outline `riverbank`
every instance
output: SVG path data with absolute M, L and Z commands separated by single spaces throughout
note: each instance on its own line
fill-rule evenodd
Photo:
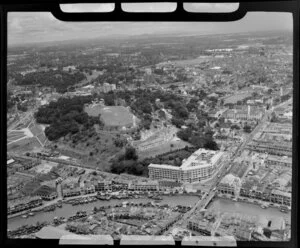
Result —
M 259 206 L 256 204 L 240 201 L 235 202 L 230 199 L 228 199 L 217 197 L 207 206 L 207 210 L 210 211 L 210 210 L 222 213 L 226 212 L 233 213 L 239 213 L 251 216 L 258 216 L 272 218 L 278 218 L 282 217 L 286 220 L 287 224 L 291 224 L 291 214 L 290 212 L 286 213 L 280 211 L 279 209 L 275 208 L 266 208 L 264 209 Z
M 23 225 L 33 225 L 37 223 L 35 222 L 52 221 L 56 217 L 63 217 L 67 218 L 73 215 L 79 211 L 85 211 L 89 212 L 93 211 L 94 207 L 111 206 L 118 204 L 122 204 L 124 201 L 136 203 L 140 204 L 141 203 L 146 203 L 153 200 L 146 197 L 142 198 L 125 200 L 127 199 L 112 199 L 108 201 L 98 201 L 80 205 L 72 206 L 69 204 L 63 203 L 61 208 L 57 208 L 51 212 L 36 212 L 34 216 L 31 216 L 27 218 L 23 218 L 20 216 L 8 219 L 8 229 L 12 230 L 17 228 Z M 184 195 L 162 196 L 163 199 L 160 202 L 160 204 L 167 204 L 170 206 L 182 205 L 183 206 L 194 206 L 199 199 L 199 196 L 191 195 Z
M 270 202 L 263 201 L 255 199 L 245 198 L 247 197 L 242 197 L 234 198 L 234 199 L 230 197 L 225 195 L 220 194 L 216 197 L 223 199 L 226 199 L 237 202 L 242 202 L 246 203 L 261 206 L 259 207 L 264 206 L 265 208 L 263 209 L 271 208 L 278 209 L 280 212 L 280 209 L 282 205 Z M 289 213 L 291 211 L 291 207 L 287 207 Z

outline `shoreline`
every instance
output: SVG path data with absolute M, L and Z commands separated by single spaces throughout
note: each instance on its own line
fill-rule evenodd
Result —
M 279 208 L 280 208 L 281 205 L 274 203 L 273 204 L 275 205 L 270 205 L 270 202 L 261 201 L 259 200 L 255 200 L 258 202 L 251 201 L 247 198 L 237 198 L 237 201 L 233 201 L 233 199 L 229 197 L 227 197 L 223 195 L 218 195 L 217 194 L 216 199 L 220 198 L 219 199 L 231 200 L 229 201 L 234 202 L 239 202 L 253 205 L 260 206 L 264 204 L 268 204 L 268 207 L 264 208 L 261 208 L 267 210 L 269 208 L 276 209 L 281 212 Z M 212 202 L 207 205 L 206 210 L 212 203 Z M 288 209 L 287 213 L 291 213 L 291 211 L 292 210 Z
M 59 199 L 57 198 L 55 202 L 51 204 L 45 205 L 30 209 L 22 211 L 23 212 L 16 213 L 12 215 L 9 215 L 8 214 L 7 219 L 11 219 L 22 216 L 22 215 L 26 215 L 30 212 L 39 212 L 43 211 L 46 207 L 48 207 L 52 205 L 56 205 L 57 204 L 59 200 L 62 200 L 62 205 L 70 205 L 70 204 L 66 202 L 70 200 L 82 199 L 93 196 L 95 196 L 98 194 L 96 193 L 91 193 L 93 194 L 83 195 L 78 196 L 63 198 L 65 199 Z M 178 194 L 180 193 L 172 194 L 167 194 L 159 193 L 158 195 L 163 197 L 166 196 L 170 197 L 183 196 L 195 196 L 200 198 L 201 196 L 201 194 L 191 193 L 186 193 Z M 137 199 L 148 199 L 147 195 L 143 194 L 135 194 L 139 196 Z M 129 198 L 119 199 L 112 199 L 108 200 L 108 202 L 112 200 L 120 200 L 127 201 L 131 199 L 136 199 L 133 197 L 127 197 Z M 98 199 L 97 198 L 97 202 L 102 202 L 102 200 Z M 86 204 L 82 204 L 83 206 Z M 88 204 L 89 202 L 85 203 Z

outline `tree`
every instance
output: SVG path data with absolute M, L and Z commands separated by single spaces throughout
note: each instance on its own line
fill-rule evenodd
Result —
M 204 147 L 205 149 L 214 150 L 218 150 L 219 148 L 216 142 L 210 139 L 211 140 L 206 140 L 205 144 L 204 142 Z
M 251 131 L 251 126 L 250 126 L 246 124 L 243 129 L 245 131 L 243 132 L 250 133 Z
M 233 129 L 240 130 L 240 127 L 236 124 L 235 124 L 231 126 L 232 131 Z
M 105 105 L 112 106 L 114 106 L 115 105 L 114 96 L 113 94 L 108 94 L 104 96 L 104 99 Z
M 189 128 L 187 128 L 185 129 L 180 130 L 177 132 L 177 136 L 181 139 L 185 141 L 189 141 L 189 140 L 192 135 L 192 130 Z
M 136 149 L 133 147 L 128 147 L 127 149 L 126 147 L 125 155 L 125 159 L 129 160 L 133 159 L 131 160 L 137 160 L 138 158 L 138 154 L 137 156 Z
M 177 127 L 178 128 L 182 128 L 180 127 L 184 125 L 184 120 L 179 118 L 173 117 L 172 116 L 171 123 Z

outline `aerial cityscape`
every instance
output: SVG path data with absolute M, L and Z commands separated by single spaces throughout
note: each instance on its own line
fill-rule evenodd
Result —
M 293 57 L 293 36 L 290 30 L 263 32 L 240 32 L 224 34 L 154 34 L 99 38 L 8 46 L 7 70 L 7 238 L 64 239 L 71 237 L 101 239 L 106 241 L 139 238 L 141 242 L 146 242 L 145 236 L 170 237 L 174 240 L 191 241 L 196 237 L 224 237 L 238 241 L 288 241 L 291 235 L 292 175 Z

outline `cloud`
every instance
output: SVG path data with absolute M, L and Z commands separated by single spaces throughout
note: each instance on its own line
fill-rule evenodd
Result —
M 10 12 L 8 15 L 8 45 L 24 43 L 39 42 L 48 41 L 91 38 L 118 36 L 124 36 L 148 34 L 168 34 L 172 33 L 185 34 L 189 33 L 198 34 L 214 33 L 219 34 L 226 33 L 259 31 L 272 30 L 292 30 L 292 17 L 291 13 L 275 13 L 253 12 L 247 14 L 243 19 L 232 22 L 206 22 L 202 23 L 190 22 L 104 22 L 89 22 L 85 23 L 71 22 L 63 22 L 55 18 L 51 13 L 43 12 Z

